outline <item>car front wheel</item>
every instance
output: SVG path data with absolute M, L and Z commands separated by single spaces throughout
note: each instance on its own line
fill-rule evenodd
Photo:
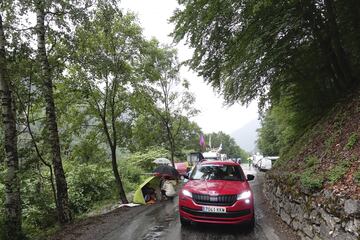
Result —
M 185 226 L 189 226 L 190 225 L 190 221 L 182 217 L 180 217 L 180 221 L 181 225 L 185 227 Z
M 255 215 L 246 225 L 246 231 L 248 232 L 252 232 L 254 230 L 255 226 Z

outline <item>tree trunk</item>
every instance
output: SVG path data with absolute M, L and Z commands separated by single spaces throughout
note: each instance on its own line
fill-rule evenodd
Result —
M 123 204 L 127 204 L 128 203 L 121 179 L 118 169 L 116 154 L 116 148 L 114 145 L 112 148 L 111 146 L 112 164 L 112 168 L 116 182 L 116 183 L 118 187 L 119 195 L 120 199 Z
M 173 167 L 175 168 L 174 158 L 175 152 L 175 145 L 172 133 L 170 127 L 168 123 L 165 123 L 166 125 L 167 132 L 169 144 L 170 146 L 170 151 L 171 157 L 170 159 Z
M 116 121 L 114 105 L 114 95 L 111 102 L 111 121 L 113 134 L 112 137 L 111 137 L 106 116 L 107 108 L 107 93 L 106 96 L 104 100 L 105 102 L 104 107 L 102 112 L 100 106 L 95 100 L 95 102 L 99 117 L 100 117 L 103 127 L 104 133 L 106 137 L 111 150 L 112 166 L 112 168 L 120 199 L 123 204 L 129 203 L 126 196 L 118 169 L 116 153 L 117 144 L 116 137 L 117 139 L 116 132 L 115 121 Z M 107 84 L 106 89 L 108 86 Z
M 22 235 L 21 224 L 21 210 L 20 187 L 20 180 L 18 175 L 19 165 L 17 147 L 16 115 L 15 108 L 13 104 L 12 92 L 11 91 L 9 79 L 7 73 L 6 51 L 5 48 L 6 43 L 2 23 L 2 17 L 0 14 L 0 86 L 2 119 L 4 127 L 5 143 L 5 154 L 6 158 L 5 163 L 6 172 L 5 177 L 5 214 L 4 218 L 5 222 L 5 231 L 4 235 L 5 239 L 14 240 L 21 239 Z
M 54 172 L 56 185 L 57 201 L 57 209 L 59 221 L 62 224 L 71 222 L 71 212 L 69 206 L 68 193 L 67 184 L 62 164 L 60 148 L 60 143 L 57 124 L 55 106 L 53 94 L 53 87 L 50 68 L 46 51 L 45 40 L 45 28 L 44 21 L 45 17 L 44 6 L 44 1 L 39 1 L 36 6 L 37 22 L 37 34 L 38 54 L 38 58 L 42 68 L 43 87 L 42 91 L 45 99 L 46 107 L 47 124 L 49 137 L 49 142 L 51 146 L 52 159 L 52 163 L 54 167 Z

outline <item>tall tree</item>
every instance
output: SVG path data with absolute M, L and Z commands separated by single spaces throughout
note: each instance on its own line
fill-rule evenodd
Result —
M 39 0 L 35 2 L 37 22 L 36 30 L 37 34 L 38 60 L 41 67 L 41 76 L 43 83 L 42 90 L 46 105 L 47 126 L 49 134 L 49 143 L 51 147 L 52 163 L 54 167 L 54 171 L 56 186 L 58 216 L 60 223 L 67 223 L 71 221 L 71 211 L 69 205 L 68 191 L 67 184 L 61 158 L 60 142 L 58 129 L 56 115 L 55 103 L 54 101 L 52 73 L 50 67 L 46 47 L 46 33 L 45 20 L 46 14 L 45 10 L 47 1 Z
M 170 152 L 172 165 L 174 166 L 174 161 L 177 144 L 176 140 L 181 131 L 184 127 L 183 120 L 191 117 L 197 114 L 198 111 L 192 106 L 195 101 L 194 95 L 188 91 L 189 87 L 188 81 L 179 79 L 180 64 L 178 62 L 176 51 L 167 46 L 163 47 L 159 47 L 157 41 L 151 41 L 151 56 L 153 64 L 152 68 L 154 71 L 152 76 L 155 86 L 149 100 L 153 103 L 151 109 L 154 115 L 159 121 L 166 132 L 166 136 L 168 143 L 168 148 Z
M 94 119 L 94 122 L 101 128 L 111 152 L 111 160 L 112 168 L 115 179 L 120 200 L 124 203 L 128 202 L 124 189 L 120 173 L 118 167 L 117 156 L 119 146 L 126 144 L 126 137 L 127 129 L 130 129 L 130 125 L 133 113 L 131 104 L 132 100 L 132 96 L 140 81 L 137 75 L 138 69 L 140 65 L 142 44 L 144 40 L 142 36 L 141 28 L 135 23 L 135 17 L 131 14 L 127 14 L 123 15 L 119 9 L 114 5 L 100 3 L 95 12 L 93 20 L 85 22 L 84 25 L 77 29 L 77 50 L 72 70 L 72 78 L 80 80 L 81 90 L 88 100 L 90 104 L 85 104 Z
M 0 11 L 0 81 L 1 103 L 2 120 L 3 122 L 5 134 L 5 149 L 6 159 L 5 196 L 6 197 L 5 204 L 5 239 L 13 240 L 20 239 L 22 235 L 21 224 L 21 207 L 20 190 L 19 167 L 17 144 L 16 115 L 13 94 L 11 88 L 11 82 L 7 70 L 6 42 L 3 25 L 2 14 Z

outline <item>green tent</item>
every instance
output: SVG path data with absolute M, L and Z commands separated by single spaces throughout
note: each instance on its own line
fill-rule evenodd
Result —
M 152 177 L 147 178 L 138 188 L 135 192 L 133 200 L 134 203 L 143 204 L 145 204 L 146 203 L 144 199 L 144 197 L 142 193 L 142 188 L 147 184 L 149 184 L 149 187 L 151 187 L 155 189 L 159 188 L 160 182 L 160 181 L 159 177 L 154 176 L 150 176 Z

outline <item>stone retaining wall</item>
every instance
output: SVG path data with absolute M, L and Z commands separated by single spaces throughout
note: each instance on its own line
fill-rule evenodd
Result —
M 264 188 L 265 194 L 271 204 L 283 221 L 287 223 L 291 228 L 295 230 L 300 237 L 307 240 L 312 239 L 320 239 L 353 240 L 360 239 L 360 200 L 345 199 L 332 193 L 327 190 L 315 193 L 311 193 L 308 191 L 295 188 L 281 182 L 278 177 L 267 175 Z

